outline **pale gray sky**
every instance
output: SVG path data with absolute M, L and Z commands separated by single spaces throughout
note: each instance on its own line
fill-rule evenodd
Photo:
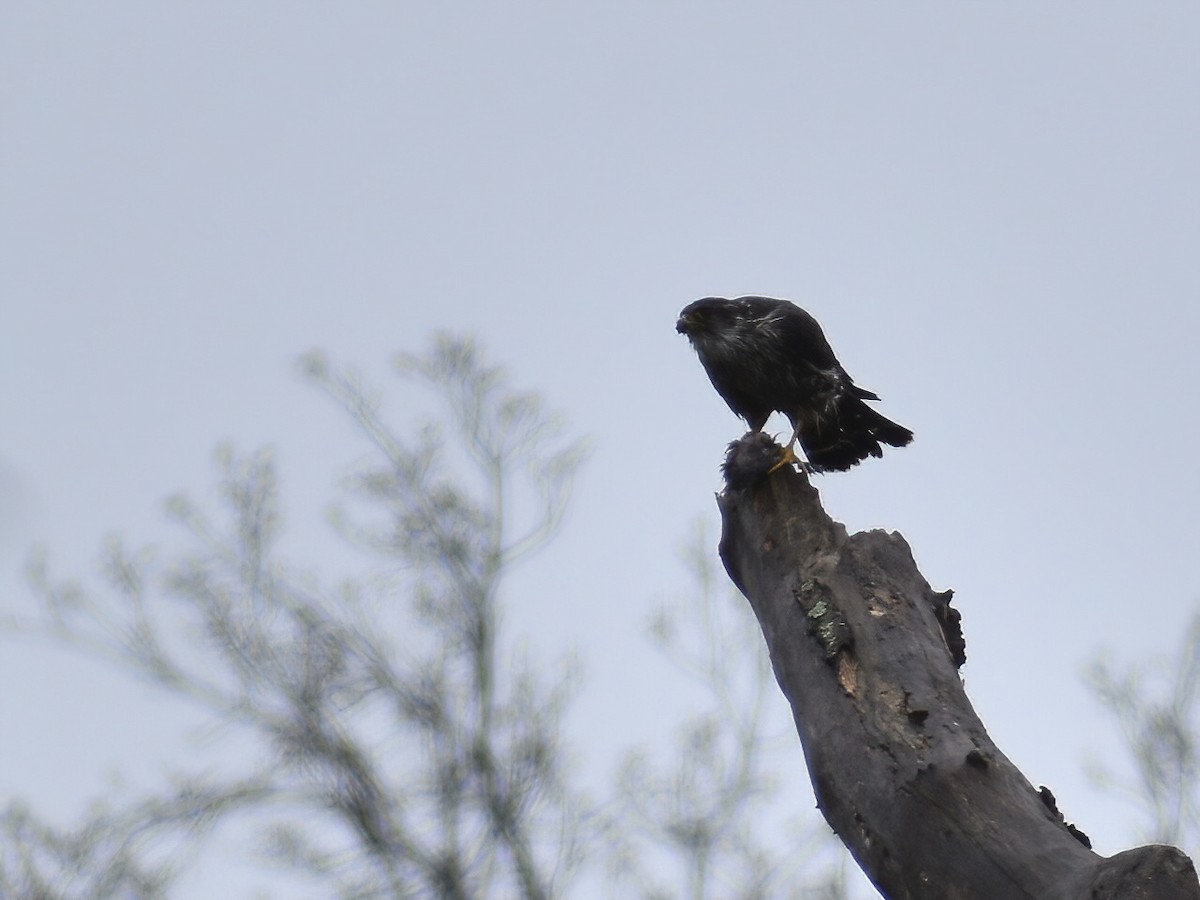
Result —
M 673 553 L 697 513 L 712 514 L 723 446 L 742 432 L 673 326 L 677 310 L 697 295 L 763 293 L 794 298 L 820 319 L 847 369 L 917 435 L 912 447 L 819 482 L 828 511 L 851 527 L 901 530 L 935 588 L 954 587 L 968 640 L 967 689 L 998 744 L 1108 854 L 1134 840 L 1129 810 L 1087 785 L 1084 755 L 1110 753 L 1115 736 L 1078 679 L 1081 665 L 1104 646 L 1129 660 L 1160 654 L 1200 598 L 1197 558 L 1200 284 L 1200 8 L 1191 3 L 824 3 L 116 4 L 5 3 L 0 9 L 0 410 L 0 601 L 6 610 L 26 603 L 20 565 L 33 542 L 45 543 L 59 572 L 86 573 L 107 533 L 166 543 L 161 501 L 179 488 L 204 496 L 218 440 L 278 448 L 295 549 L 336 554 L 319 517 L 337 476 L 359 452 L 336 413 L 296 376 L 295 357 L 314 346 L 386 383 L 390 353 L 422 348 L 435 328 L 472 331 L 522 384 L 542 390 L 594 444 L 563 537 L 517 579 L 537 603 L 512 615 L 512 626 L 545 652 L 578 647 L 587 679 L 571 721 L 580 763 L 601 782 L 626 744 L 653 739 L 681 684 L 640 637 L 652 601 L 686 584 Z M 148 783 L 181 752 L 183 715 L 150 691 L 43 645 L 6 643 L 0 656 L 0 799 L 19 794 L 62 817 L 81 810 L 115 769 Z

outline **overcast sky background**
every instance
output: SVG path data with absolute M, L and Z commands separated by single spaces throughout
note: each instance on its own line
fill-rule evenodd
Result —
M 21 568 L 32 544 L 45 544 L 56 573 L 88 575 L 107 534 L 170 545 L 162 501 L 177 490 L 208 498 L 216 443 L 275 447 L 284 479 L 288 549 L 313 560 L 341 558 L 322 516 L 337 479 L 362 452 L 341 415 L 297 375 L 296 357 L 315 346 L 392 392 L 401 428 L 415 417 L 386 366 L 394 351 L 423 349 L 438 328 L 475 334 L 520 384 L 542 391 L 594 445 L 561 539 L 517 575 L 510 626 L 548 658 L 577 647 L 586 674 L 569 733 L 580 767 L 599 785 L 628 745 L 655 740 L 687 689 L 642 637 L 649 608 L 688 583 L 674 552 L 699 514 L 712 520 L 723 446 L 742 432 L 673 326 L 678 309 L 697 296 L 761 293 L 792 298 L 819 318 L 846 368 L 917 436 L 911 447 L 817 483 L 828 511 L 851 527 L 902 531 L 934 588 L 954 587 L 967 638 L 966 688 L 997 744 L 1109 855 L 1137 840 L 1131 809 L 1090 787 L 1082 769 L 1089 755 L 1119 766 L 1115 732 L 1081 683 L 1081 667 L 1104 647 L 1130 662 L 1170 651 L 1197 602 L 1200 271 L 1200 8 L 1193 3 L 669 3 L 33 4 L 0 5 L 0 411 L 0 606 L 11 611 L 29 603 Z M 188 753 L 187 716 L 155 692 L 40 642 L 0 643 L 0 801 L 18 795 L 67 822 L 117 771 L 146 786 Z M 203 872 L 179 896 L 205 896 Z

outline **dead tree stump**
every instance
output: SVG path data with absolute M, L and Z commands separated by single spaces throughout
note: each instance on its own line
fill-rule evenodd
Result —
M 1200 886 L 1191 860 L 1176 848 L 1154 844 L 1104 858 L 1093 852 L 1084 834 L 1063 820 L 1048 789 L 1036 790 L 991 740 L 964 692 L 958 669 L 965 660 L 965 648 L 950 592 L 936 593 L 917 569 L 907 542 L 897 533 L 874 531 L 851 535 L 825 513 L 807 477 L 790 469 L 764 475 L 780 449 L 762 434 L 751 434 L 731 446 L 725 467 L 727 487 L 718 499 L 724 523 L 720 552 L 729 575 L 749 600 L 765 636 L 777 681 L 791 705 L 818 804 L 826 819 L 882 894 L 894 900 L 1107 900 L 1200 900 Z

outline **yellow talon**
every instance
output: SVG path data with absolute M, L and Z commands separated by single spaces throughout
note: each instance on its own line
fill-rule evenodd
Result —
M 778 461 L 768 470 L 767 475 L 771 474 L 785 466 L 801 462 L 794 452 L 792 443 L 789 443 Z

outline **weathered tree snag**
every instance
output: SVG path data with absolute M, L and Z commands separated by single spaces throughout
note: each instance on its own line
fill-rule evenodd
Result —
M 935 593 L 917 568 L 907 544 L 899 534 L 874 531 L 851 535 L 825 513 L 808 478 L 789 469 L 762 476 L 780 449 L 760 434 L 731 445 L 726 464 L 727 490 L 718 498 L 723 520 L 721 556 L 732 579 L 750 601 L 765 636 L 776 677 L 791 705 L 820 810 L 873 882 L 886 898 L 977 898 L 1198 900 L 1200 888 L 1191 860 L 1174 847 L 1152 845 L 1104 858 L 1091 851 L 1084 835 L 1064 822 L 1049 791 L 1035 789 L 990 739 L 965 694 L 957 669 L 965 659 L 957 613 L 949 607 L 950 592 Z

